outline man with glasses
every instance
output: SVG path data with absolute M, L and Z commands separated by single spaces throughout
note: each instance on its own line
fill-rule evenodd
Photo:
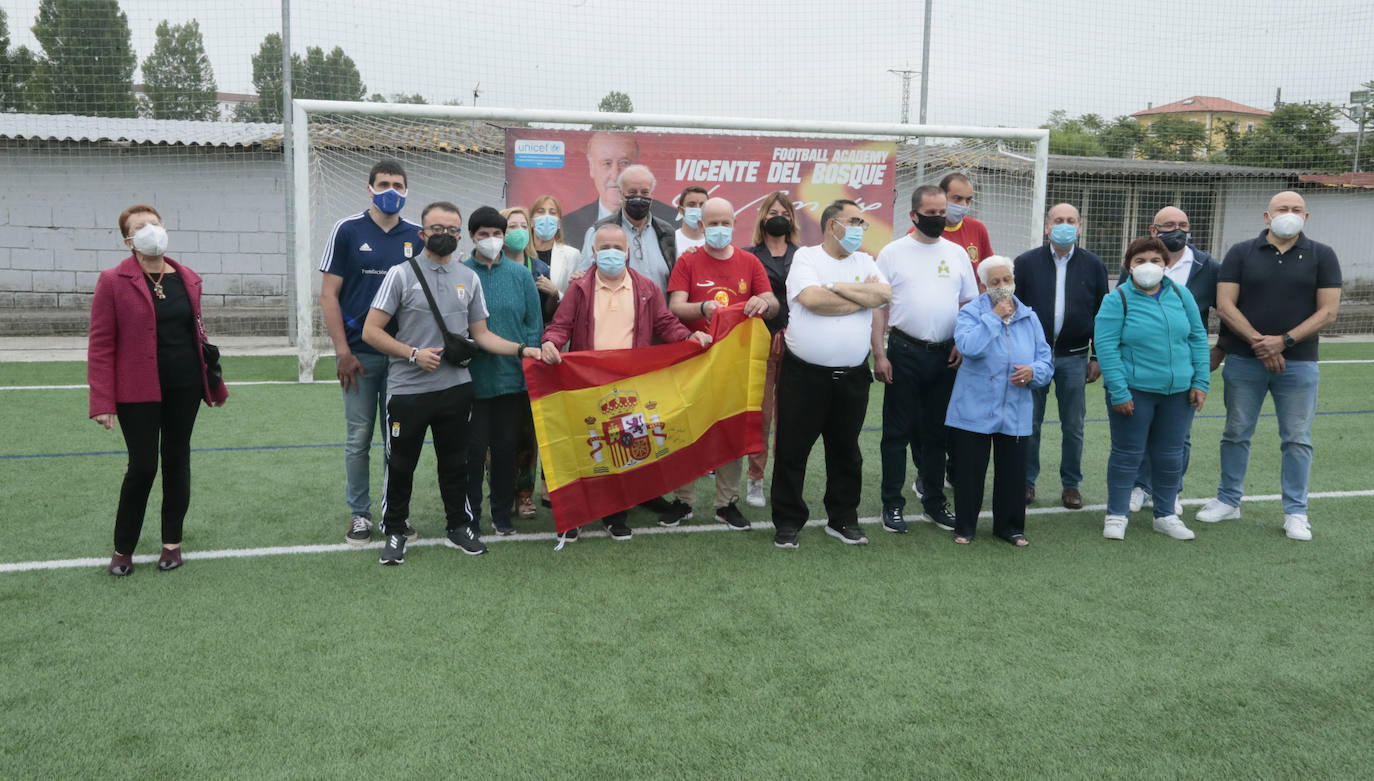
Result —
M 892 290 L 870 255 L 859 250 L 868 224 L 856 202 L 841 199 L 824 208 L 820 221 L 823 244 L 796 250 L 786 284 L 789 324 L 785 334 L 786 347 L 779 370 L 777 426 L 771 495 L 776 547 L 796 550 L 800 531 L 811 515 L 802 495 L 808 458 L 818 436 L 824 442 L 826 485 L 824 499 L 828 520 L 825 533 L 851 546 L 869 542 L 856 521 L 862 486 L 862 456 L 858 442 L 866 411 L 872 374 L 868 366 L 869 344 L 876 310 L 891 300 Z
M 1165 274 L 1177 284 L 1185 286 L 1194 295 L 1203 324 L 1208 322 L 1211 311 L 1215 306 L 1220 263 L 1209 254 L 1191 243 L 1190 226 L 1187 214 L 1175 206 L 1166 206 L 1159 210 L 1149 228 L 1150 235 L 1160 239 L 1169 251 Z M 1135 512 L 1147 504 L 1152 493 L 1152 475 L 1148 457 L 1142 461 L 1130 499 L 1130 511 Z M 1224 358 L 1224 352 L 1219 345 L 1211 347 L 1211 368 L 1214 372 Z M 1183 461 L 1180 482 L 1188 467 L 1191 447 L 1190 434 L 1185 434 Z M 1124 265 L 1117 286 L 1125 284 L 1129 278 L 1129 271 Z M 1182 515 L 1181 485 L 1174 514 Z
M 626 167 L 619 175 L 618 182 L 623 202 L 621 208 L 598 222 L 585 234 L 579 271 L 584 273 L 593 266 L 595 258 L 592 236 L 596 228 L 608 224 L 620 225 L 629 238 L 629 267 L 654 282 L 660 291 L 666 292 L 670 272 L 677 258 L 675 231 L 671 224 L 651 213 L 656 179 L 648 167 L 636 164 Z
M 320 300 L 321 312 L 336 354 L 336 372 L 342 391 L 346 427 L 345 448 L 345 500 L 351 516 L 345 540 L 351 545 L 364 545 L 371 537 L 370 458 L 374 431 L 386 394 L 387 358 L 362 339 L 362 330 L 371 303 L 389 269 L 419 254 L 424 244 L 419 235 L 420 226 L 398 216 L 407 193 L 407 177 L 399 161 L 386 159 L 372 166 L 367 187 L 371 204 L 366 211 L 338 220 L 325 247 L 319 268 L 322 274 Z M 415 531 L 407 531 L 413 541 Z
M 883 404 L 883 430 L 880 448 L 882 464 L 881 494 L 883 529 L 902 534 L 908 529 L 903 513 L 907 445 L 920 442 L 920 472 L 923 519 L 951 532 L 955 523 L 944 492 L 946 458 L 945 419 L 961 359 L 953 340 L 959 308 L 978 296 L 978 283 L 966 249 L 945 239 L 947 198 L 940 187 L 925 185 L 913 191 L 911 216 L 916 231 L 887 245 L 878 256 L 877 267 L 892 286 L 891 303 L 874 311 L 871 334 L 875 376 L 886 385 Z

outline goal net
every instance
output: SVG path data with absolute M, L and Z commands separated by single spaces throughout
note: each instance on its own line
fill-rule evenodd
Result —
M 735 245 L 754 246 L 759 201 L 774 191 L 784 191 L 796 206 L 802 245 L 820 243 L 819 217 L 826 205 L 841 197 L 857 201 L 871 224 L 862 249 L 873 254 L 910 229 L 911 193 L 921 184 L 936 184 L 949 173 L 965 173 L 976 187 L 971 215 L 987 224 L 995 252 L 1012 255 L 1041 242 L 1048 131 L 1035 129 L 938 127 L 879 123 L 843 123 L 384 104 L 297 100 L 295 128 L 295 198 L 292 291 L 301 379 L 311 378 L 317 358 L 333 351 L 319 311 L 320 262 L 336 223 L 369 208 L 368 172 L 379 159 L 395 159 L 406 169 L 408 189 L 401 217 L 417 224 L 425 204 L 442 200 L 459 205 L 465 218 L 478 206 L 529 208 L 538 197 L 552 194 L 561 206 L 564 243 L 580 248 L 587 227 L 620 203 L 614 179 L 628 164 L 646 164 L 655 175 L 654 214 L 681 228 L 677 199 L 686 187 L 695 185 L 732 202 L 736 210 Z M 458 252 L 468 256 L 473 248 L 465 225 Z

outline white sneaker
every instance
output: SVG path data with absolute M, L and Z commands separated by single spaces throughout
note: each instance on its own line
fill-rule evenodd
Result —
M 748 485 L 746 499 L 747 504 L 754 507 L 762 507 L 766 506 L 766 501 L 763 489 L 763 480 L 748 479 Z
M 1149 496 L 1143 488 L 1137 486 L 1132 489 L 1129 502 L 1129 508 L 1130 512 L 1138 512 L 1149 500 Z
M 1194 516 L 1199 522 L 1214 523 L 1227 520 L 1237 520 L 1241 518 L 1241 511 L 1239 507 L 1234 507 L 1218 499 L 1213 498 Z
M 1103 536 L 1108 539 L 1119 540 L 1123 540 L 1128 522 L 1128 517 L 1120 515 L 1107 515 L 1104 522 Z
M 1195 534 L 1185 526 L 1177 515 L 1166 516 L 1154 518 L 1153 527 L 1155 531 L 1166 534 L 1175 540 L 1191 540 L 1195 538 Z
M 1175 508 L 1175 515 L 1182 516 L 1183 514 L 1183 505 L 1181 497 L 1176 497 Z
M 1307 515 L 1303 514 L 1285 514 L 1284 529 L 1286 536 L 1291 539 L 1304 541 L 1308 541 L 1312 539 L 1312 534 L 1309 521 Z

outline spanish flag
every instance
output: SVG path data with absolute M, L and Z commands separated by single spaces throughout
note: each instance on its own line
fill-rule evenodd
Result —
M 544 474 L 550 490 L 556 528 L 560 533 L 661 496 L 725 463 L 763 450 L 761 407 L 770 337 L 762 320 L 743 316 L 743 303 L 715 311 L 712 320 L 713 345 L 704 350 L 694 341 L 629 350 L 568 352 L 555 367 L 527 359 L 524 366 Z

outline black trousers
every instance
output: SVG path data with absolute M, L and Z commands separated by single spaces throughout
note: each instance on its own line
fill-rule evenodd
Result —
M 986 474 L 990 453 L 993 463 L 993 534 L 1004 539 L 1024 533 L 1025 511 L 1024 486 L 1025 466 L 1029 437 L 1015 437 L 1002 434 L 982 434 L 956 428 L 948 428 L 948 438 L 958 469 L 954 476 L 955 512 L 955 534 L 973 539 L 982 506 Z
M 809 518 L 809 509 L 802 496 L 809 455 L 818 437 L 823 439 L 827 482 L 823 500 L 831 526 L 838 528 L 855 525 L 862 486 L 862 457 L 858 442 L 865 416 L 872 375 L 867 363 L 848 369 L 832 369 L 809 364 L 784 351 L 778 375 L 776 432 L 771 489 L 772 514 L 775 527 L 784 530 L 800 529 Z
M 472 517 L 471 526 L 478 533 L 481 514 L 484 476 L 487 471 L 487 453 L 490 452 L 490 485 L 491 517 L 493 525 L 509 523 L 516 488 L 517 450 L 522 416 L 529 414 L 528 394 L 522 392 L 473 401 L 469 433 L 467 480 L 467 500 Z
M 158 471 L 159 451 L 161 451 L 162 475 L 161 535 L 163 544 L 178 544 L 182 541 L 184 520 L 190 500 L 190 442 L 203 391 L 199 384 L 183 388 L 162 388 L 162 402 L 121 403 L 116 405 L 116 414 L 128 453 L 128 466 L 121 486 L 114 532 L 114 548 L 117 553 L 132 554 L 139 539 L 152 486 Z
M 880 492 L 883 507 L 905 508 L 903 489 L 906 483 L 906 448 L 911 443 L 914 453 L 919 447 L 919 457 L 912 456 L 921 475 L 924 507 L 932 511 L 945 505 L 944 481 L 946 469 L 946 415 L 957 371 L 948 366 L 950 348 L 930 350 L 916 344 L 893 330 L 888 341 L 887 355 L 893 369 L 893 383 L 884 387 L 883 426 L 880 450 L 882 466 Z
M 437 464 L 438 483 L 446 515 L 446 529 L 451 531 L 469 523 L 473 518 L 467 506 L 468 428 L 472 405 L 471 383 L 465 383 L 445 389 L 426 393 L 392 395 L 387 398 L 385 436 L 387 461 L 384 473 L 383 534 L 401 533 L 408 521 L 414 474 L 423 446 L 427 429 L 431 433 Z

